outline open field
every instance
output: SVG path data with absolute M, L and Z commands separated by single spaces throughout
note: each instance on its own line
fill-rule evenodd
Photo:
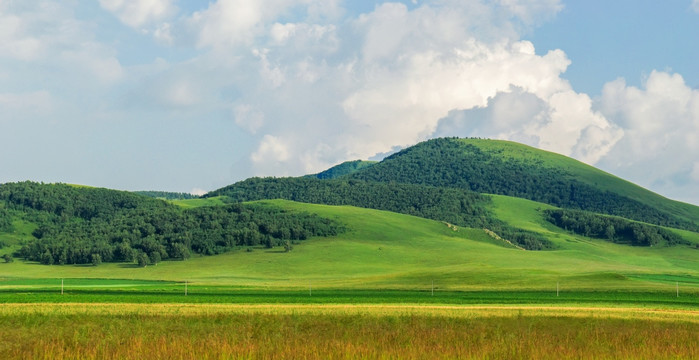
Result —
M 652 311 L 630 308 L 574 308 L 477 306 L 473 307 L 448 306 L 314 305 L 184 305 L 162 304 L 147 305 L 125 304 L 5 304 L 0 309 L 0 352 L 7 359 L 54 359 L 58 358 L 111 359 L 171 358 L 180 359 L 241 358 L 297 358 L 320 359 L 389 358 L 422 359 L 446 358 L 483 359 L 494 358 L 523 359 L 599 359 L 610 358 L 643 359 L 697 358 L 699 354 L 699 314 L 695 311 Z
M 553 251 L 521 251 L 490 237 L 482 229 L 452 228 L 443 223 L 399 214 L 351 207 L 312 205 L 283 201 L 267 201 L 285 209 L 310 212 L 342 221 L 350 231 L 331 238 L 314 238 L 295 244 L 291 252 L 260 247 L 214 256 L 197 256 L 185 261 L 168 261 L 142 268 L 126 263 L 50 266 L 20 260 L 0 265 L 0 354 L 7 359 L 44 359 L 67 358 L 103 359 L 180 358 L 184 359 L 255 358 L 306 358 L 310 359 L 383 358 L 430 359 L 434 358 L 647 359 L 699 358 L 699 251 L 689 247 L 647 248 L 624 246 L 570 234 L 544 221 L 540 214 L 543 204 L 495 195 L 491 209 L 504 222 L 543 234 L 558 246 Z M 16 234 L 5 235 L 10 245 L 31 233 L 31 224 L 18 223 Z M 216 203 L 183 201 L 182 206 L 216 206 Z M 684 236 L 697 242 L 697 233 L 684 232 Z
M 74 285 L 76 279 L 67 279 L 63 295 L 59 284 L 49 287 L 36 285 L 30 286 L 18 286 L 4 285 L 0 290 L 0 303 L 91 303 L 95 302 L 116 303 L 182 303 L 205 304 L 404 304 L 449 304 L 456 305 L 473 304 L 583 306 L 595 306 L 618 307 L 630 306 L 663 309 L 699 309 L 699 296 L 695 293 L 681 293 L 679 297 L 673 292 L 608 292 L 562 291 L 557 295 L 555 291 L 451 291 L 437 290 L 433 292 L 429 289 L 424 291 L 406 290 L 341 290 L 308 288 L 304 290 L 254 289 L 203 285 L 181 284 L 153 283 L 128 284 L 128 280 L 121 280 L 120 284 L 91 286 L 87 285 Z
M 309 239 L 294 245 L 294 250 L 256 248 L 249 252 L 244 249 L 216 256 L 197 256 L 185 261 L 167 261 L 141 269 L 134 264 L 104 263 L 99 266 L 83 265 L 50 266 L 17 260 L 12 263 L 0 263 L 0 289 L 4 280 L 23 279 L 55 279 L 67 278 L 149 280 L 261 289 L 305 289 L 310 285 L 317 289 L 354 290 L 386 289 L 424 291 L 434 286 L 438 291 L 555 291 L 557 284 L 562 291 L 622 292 L 664 292 L 673 295 L 678 285 L 681 293 L 699 294 L 699 250 L 687 247 L 649 248 L 620 245 L 570 234 L 544 221 L 539 210 L 541 204 L 525 200 L 495 196 L 493 206 L 498 217 L 517 226 L 542 233 L 559 247 L 551 251 L 524 251 L 512 248 L 490 237 L 481 229 L 460 228 L 456 231 L 440 222 L 394 213 L 351 207 L 302 204 L 288 201 L 267 201 L 290 210 L 306 211 L 342 221 L 351 230 L 336 237 Z

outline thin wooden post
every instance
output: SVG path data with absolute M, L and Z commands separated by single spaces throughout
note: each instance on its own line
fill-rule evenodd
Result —
M 434 280 L 432 280 L 432 282 L 431 295 L 434 296 Z
M 65 294 L 64 293 L 64 280 L 62 277 L 61 282 L 61 295 Z
M 676 285 L 676 297 L 679 297 L 679 283 L 677 280 Z
M 559 282 L 557 282 L 557 297 L 559 297 Z

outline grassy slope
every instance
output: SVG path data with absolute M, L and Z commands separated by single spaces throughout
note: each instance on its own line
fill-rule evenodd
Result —
M 356 208 L 304 204 L 278 200 L 273 203 L 288 209 L 307 211 L 339 219 L 353 230 L 334 238 L 311 239 L 298 244 L 291 253 L 284 253 L 279 249 L 257 249 L 251 253 L 242 251 L 211 257 L 196 257 L 183 262 L 166 262 L 143 269 L 127 264 L 104 264 L 98 267 L 86 266 L 45 266 L 16 261 L 10 264 L 0 264 L 0 277 L 49 278 L 108 278 L 170 280 L 242 286 L 284 288 L 327 287 L 348 289 L 375 288 L 426 289 L 433 280 L 438 289 L 554 289 L 558 281 L 563 289 L 627 289 L 673 290 L 677 280 L 690 291 L 699 292 L 699 251 L 684 247 L 656 249 L 636 248 L 608 243 L 567 234 L 543 221 L 536 209 L 547 206 L 530 201 L 498 196 L 494 199 L 494 210 L 500 218 L 521 227 L 543 232 L 561 247 L 557 251 L 531 252 L 508 248 L 491 239 L 480 230 L 468 229 L 452 230 L 442 223 L 415 217 L 380 211 Z
M 699 221 L 699 206 L 684 203 L 668 199 L 632 183 L 576 160 L 562 155 L 541 150 L 518 143 L 498 140 L 474 139 L 459 139 L 463 143 L 475 145 L 487 152 L 503 151 L 500 154 L 506 157 L 540 164 L 546 167 L 560 168 L 573 174 L 577 179 L 590 185 L 622 195 L 660 209 L 670 212 L 690 221 Z
M 192 208 L 206 206 L 214 206 L 225 205 L 222 197 L 212 197 L 210 198 L 202 198 L 182 200 L 171 200 L 170 202 L 184 208 Z

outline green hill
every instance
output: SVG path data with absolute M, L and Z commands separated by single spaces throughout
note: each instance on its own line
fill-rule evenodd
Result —
M 491 197 L 468 190 L 453 188 L 413 184 L 388 183 L 339 179 L 323 180 L 304 177 L 300 178 L 252 178 L 223 188 L 206 195 L 211 199 L 222 196 L 234 202 L 239 202 L 272 199 L 283 199 L 308 203 L 332 205 L 349 205 L 373 209 L 389 211 L 418 216 L 430 219 L 444 221 L 461 226 L 480 228 L 486 228 L 506 238 L 515 244 L 529 250 L 541 250 L 553 248 L 550 241 L 532 232 L 508 226 L 494 216 L 488 209 Z
M 695 231 L 699 231 L 699 207 L 670 200 L 635 185 L 568 157 L 505 141 L 473 139 L 439 138 L 423 142 L 392 155 L 372 166 L 350 174 L 346 178 L 368 181 L 406 183 L 466 189 L 481 193 L 504 195 L 528 199 L 564 208 L 580 209 L 632 219 L 649 223 Z
M 517 245 L 529 249 L 550 249 L 555 246 L 534 232 L 506 225 L 488 210 L 489 196 L 481 194 L 498 194 L 527 199 L 567 209 L 564 216 L 549 213 L 547 219 L 552 223 L 581 234 L 638 246 L 670 246 L 688 243 L 676 233 L 657 227 L 662 226 L 699 232 L 697 207 L 669 200 L 604 172 L 564 156 L 505 141 L 451 138 L 426 141 L 397 153 L 378 163 L 354 171 L 346 175 L 327 180 L 321 180 L 313 177 L 291 178 L 254 178 L 239 182 L 207 194 L 204 198 L 223 197 L 235 202 L 271 199 L 283 199 L 309 203 L 333 205 L 349 205 L 396 212 L 449 222 L 461 226 L 489 229 Z M 621 218 L 610 218 L 602 215 L 613 215 Z
M 569 158 L 509 142 L 472 139 L 435 139 L 413 146 L 372 165 L 332 172 L 334 178 L 253 178 L 219 189 L 201 198 L 166 201 L 123 191 L 57 184 L 13 183 L 0 185 L 0 255 L 14 254 L 14 262 L 0 264 L 0 278 L 53 278 L 60 277 L 194 281 L 201 283 L 253 287 L 299 288 L 308 285 L 337 288 L 423 289 L 433 280 L 440 289 L 550 289 L 557 281 L 569 288 L 614 290 L 665 289 L 671 284 L 699 291 L 699 219 L 697 207 L 672 201 Z

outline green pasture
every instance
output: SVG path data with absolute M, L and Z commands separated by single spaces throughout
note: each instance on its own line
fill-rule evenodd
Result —
M 206 206 L 216 206 L 225 205 L 224 200 L 223 202 L 223 197 L 212 197 L 208 198 L 185 199 L 181 200 L 170 200 L 169 202 L 175 204 L 184 208 L 190 208 Z
M 552 292 L 558 287 L 560 291 L 593 292 L 659 292 L 674 295 L 678 285 L 682 294 L 699 294 L 699 251 L 688 247 L 644 248 L 620 245 L 570 234 L 547 223 L 540 217 L 545 205 L 525 200 L 494 196 L 493 210 L 499 218 L 516 226 L 543 233 L 556 244 L 557 249 L 549 251 L 526 251 L 515 249 L 486 235 L 482 229 L 452 228 L 441 222 L 388 212 L 341 206 L 312 205 L 278 200 L 264 202 L 296 211 L 305 211 L 340 220 L 347 225 L 349 231 L 333 238 L 314 238 L 296 243 L 291 253 L 279 248 L 268 249 L 262 248 L 244 249 L 216 256 L 196 256 L 185 261 L 166 261 L 140 269 L 135 264 L 105 263 L 98 266 L 84 265 L 49 266 L 18 260 L 12 263 L 0 263 L 0 279 L 93 279 L 97 282 L 119 279 L 182 283 L 187 281 L 194 286 L 221 286 L 260 289 L 303 291 L 309 288 L 339 290 L 386 290 L 431 291 L 433 284 L 437 291 Z M 194 200 L 181 201 L 194 207 L 207 205 Z

